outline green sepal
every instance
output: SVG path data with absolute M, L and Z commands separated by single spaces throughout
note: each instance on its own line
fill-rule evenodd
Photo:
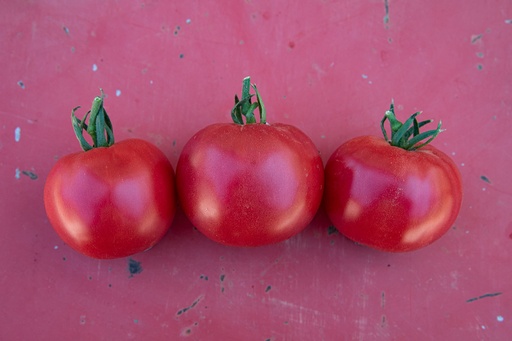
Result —
M 432 120 L 427 120 L 419 122 L 417 120 L 417 116 L 422 112 L 417 112 L 412 115 L 403 123 L 398 120 L 395 115 L 393 102 L 392 102 L 389 110 L 385 112 L 383 119 L 381 121 L 381 129 L 385 140 L 389 142 L 392 145 L 407 150 L 416 150 L 430 143 L 439 133 L 443 131 L 441 128 L 441 122 L 439 122 L 436 129 L 423 132 L 420 132 L 420 128 L 432 122 Z M 389 121 L 391 133 L 391 138 L 389 138 L 385 127 L 385 121 Z
M 82 120 L 78 119 L 75 115 L 75 111 L 80 107 L 73 108 L 71 116 L 73 129 L 78 140 L 81 146 L 82 150 L 86 151 L 100 147 L 108 147 L 115 143 L 112 123 L 103 106 L 104 94 L 101 88 L 101 96 L 95 98 L 93 101 L 91 110 L 86 114 Z M 91 137 L 93 143 L 92 145 L 84 138 L 84 131 L 86 131 Z M 86 123 L 86 120 L 89 115 L 89 124 Z
M 242 90 L 242 96 L 241 100 L 236 94 L 235 97 L 235 105 L 231 112 L 231 116 L 234 123 L 240 125 L 249 124 L 253 124 L 257 123 L 256 116 L 255 118 L 254 112 L 257 108 L 259 111 L 260 124 L 266 124 L 266 113 L 264 105 L 260 95 L 255 85 L 250 83 L 250 77 L 246 77 L 243 81 Z M 255 94 L 250 94 L 251 87 L 255 92 Z M 256 102 L 252 102 L 253 96 L 256 96 Z M 243 121 L 245 116 L 245 122 Z

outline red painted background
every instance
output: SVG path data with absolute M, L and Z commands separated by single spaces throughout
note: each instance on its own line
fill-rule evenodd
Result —
M 0 227 L 0 340 L 402 340 L 507 340 L 512 334 L 512 138 L 512 4 L 509 0 L 465 1 L 346 0 L 342 1 L 44 1 L 3 1 L 0 13 Z M 267 105 L 268 121 L 294 124 L 313 138 L 325 161 L 339 144 L 360 134 L 380 134 L 379 122 L 393 97 L 400 118 L 422 109 L 424 118 L 441 119 L 446 130 L 433 144 L 453 158 L 462 173 L 465 193 L 461 212 L 453 228 L 435 244 L 410 254 L 386 254 L 358 246 L 336 233 L 322 209 L 304 232 L 278 245 L 249 249 L 223 247 L 204 238 L 179 212 L 167 236 L 153 249 L 126 259 L 96 261 L 74 252 L 59 239 L 45 216 L 42 195 L 46 175 L 59 157 L 80 150 L 68 117 L 77 104 L 87 108 L 102 86 L 107 95 L 105 105 L 115 126 L 117 141 L 135 136 L 153 142 L 166 153 L 174 167 L 185 142 L 198 130 L 210 123 L 229 121 L 234 93 L 240 93 L 242 78 L 251 75 Z

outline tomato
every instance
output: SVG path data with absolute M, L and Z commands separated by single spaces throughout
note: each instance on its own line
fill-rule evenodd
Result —
M 243 99 L 237 103 L 233 112 L 233 118 L 236 123 L 222 123 L 210 125 L 196 133 L 185 145 L 178 162 L 176 172 L 178 193 L 183 210 L 195 227 L 209 238 L 224 245 L 241 246 L 258 246 L 281 242 L 302 231 L 311 221 L 316 213 L 321 201 L 323 189 L 323 163 L 312 140 L 296 127 L 284 124 L 265 124 L 265 111 L 256 88 L 257 103 L 250 103 L 249 86 L 249 77 L 244 82 Z M 260 107 L 260 123 L 256 123 L 250 111 Z M 244 115 L 249 123 L 243 124 L 240 114 Z
M 431 121 L 416 122 L 417 112 L 403 124 L 395 119 L 393 104 L 381 124 L 385 139 L 369 136 L 361 136 L 350 140 L 340 146 L 329 159 L 325 167 L 325 181 L 324 206 L 329 217 L 337 229 L 348 238 L 359 243 L 376 249 L 393 252 L 412 251 L 428 245 L 440 238 L 453 225 L 460 209 L 462 198 L 462 186 L 460 174 L 456 166 L 448 156 L 428 143 L 441 131 L 439 123 L 438 129 L 419 134 L 419 128 Z M 388 142 L 384 124 L 386 118 L 390 121 L 392 128 L 392 139 Z M 430 138 L 426 142 L 420 143 L 424 138 Z
M 95 98 L 89 127 L 94 126 L 93 117 L 105 116 L 100 119 L 107 122 L 106 133 L 95 131 L 94 146 L 89 146 L 80 134 L 78 137 L 86 151 L 67 155 L 58 160 L 47 177 L 44 190 L 44 202 L 48 218 L 58 235 L 71 247 L 82 254 L 98 259 L 125 257 L 151 248 L 166 234 L 172 222 L 176 208 L 174 170 L 165 155 L 154 144 L 138 139 L 129 139 L 114 144 L 111 124 L 102 106 L 104 96 Z M 75 131 L 81 132 L 86 124 L 76 118 L 72 113 Z

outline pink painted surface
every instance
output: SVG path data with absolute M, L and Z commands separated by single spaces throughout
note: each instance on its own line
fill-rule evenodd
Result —
M 237 1 L 79 1 L 11 1 L 3 4 L 0 14 L 0 97 L 0 260 L 0 340 L 9 340 L 359 340 L 507 340 L 512 334 L 512 141 L 509 134 L 512 121 L 512 2 L 503 0 L 480 2 L 454 1 Z M 303 233 L 281 244 L 253 249 L 230 248 L 215 244 L 196 232 L 180 210 L 167 236 L 153 249 L 126 259 L 96 261 L 74 252 L 59 239 L 45 216 L 42 195 L 45 178 L 57 158 L 80 149 L 71 129 L 69 115 L 74 106 L 88 107 L 101 86 L 107 94 L 106 106 L 115 126 L 116 140 L 138 137 L 157 144 L 175 166 L 184 143 L 198 130 L 211 123 L 228 121 L 234 93 L 240 93 L 241 79 L 249 74 L 258 86 L 267 106 L 269 122 L 294 123 L 314 140 L 325 161 L 339 144 L 360 134 L 380 134 L 379 122 L 393 97 L 400 118 L 422 109 L 424 118 L 441 119 L 446 130 L 433 144 L 453 157 L 463 176 L 465 193 L 461 212 L 453 228 L 442 239 L 427 248 L 407 254 L 386 254 L 358 246 L 333 231 L 323 210 Z

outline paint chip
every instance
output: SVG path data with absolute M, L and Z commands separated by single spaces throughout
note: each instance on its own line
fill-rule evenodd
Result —
M 20 141 L 21 129 L 20 127 L 16 127 L 14 131 L 14 137 L 16 142 L 19 142 Z
M 121 90 L 117 89 L 119 90 L 116 90 L 116 93 L 115 93 L 118 98 L 121 94 Z
M 20 179 L 21 172 L 19 168 L 16 168 L 15 173 L 15 177 L 16 179 Z
M 498 317 L 497 315 L 497 321 L 499 322 L 503 322 L 504 320 L 503 316 L 499 315 Z
M 186 19 L 186 24 L 190 24 L 191 23 L 191 19 L 189 18 L 190 19 Z
M 98 68 L 97 64 L 93 64 L 92 67 L 92 71 L 94 71 L 94 72 L 98 70 Z
M 25 85 L 23 81 L 20 80 L 17 82 L 18 86 L 19 86 L 23 89 L 25 89 Z

